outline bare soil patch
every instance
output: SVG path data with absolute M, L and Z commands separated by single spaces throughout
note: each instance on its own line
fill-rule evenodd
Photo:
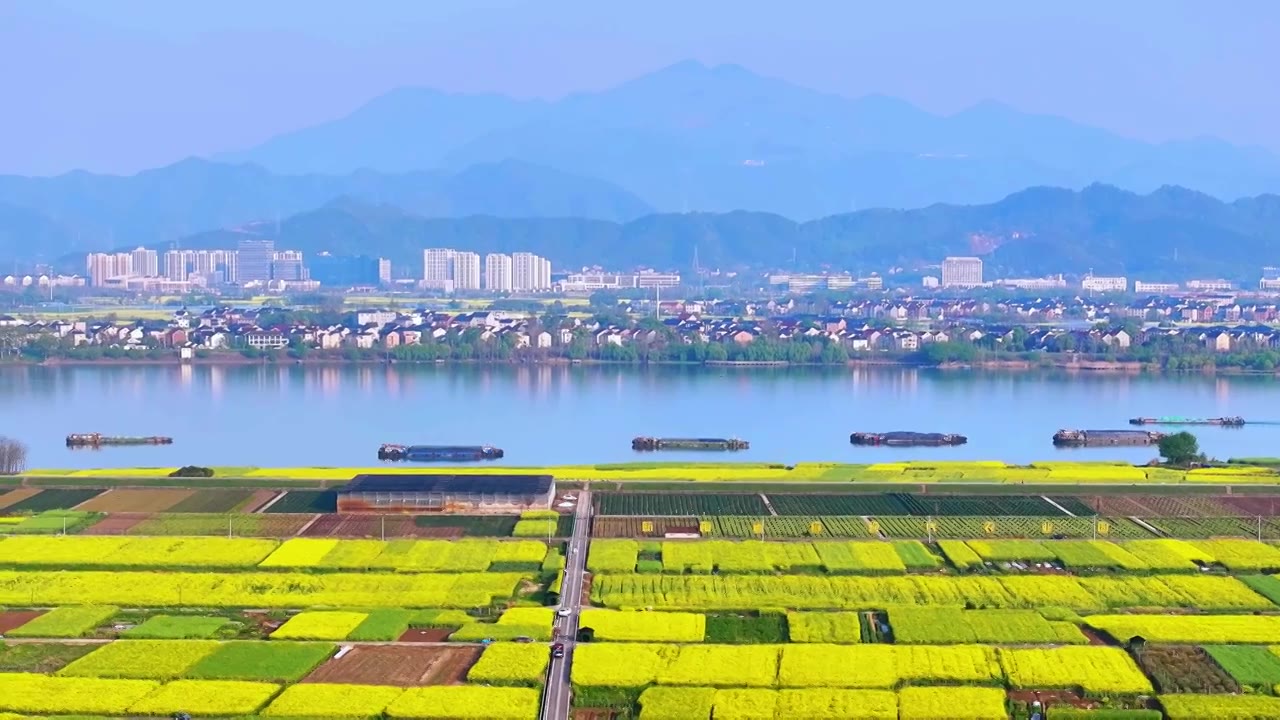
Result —
M 330 660 L 308 676 L 303 682 L 311 682 L 390 685 L 404 687 L 461 683 L 469 669 L 479 657 L 482 648 L 472 647 L 422 647 L 382 645 L 376 646 L 355 646 L 340 658 Z
M 43 611 L 5 611 L 0 613 L 0 636 L 27 623 L 43 614 Z
M 124 512 L 153 513 L 164 512 L 195 494 L 195 490 L 171 489 L 142 489 L 119 488 L 109 490 L 81 504 L 78 509 L 86 511 L 101 512 Z
M 92 525 L 81 533 L 87 535 L 127 535 L 132 528 L 151 516 L 145 513 L 111 513 L 100 521 Z

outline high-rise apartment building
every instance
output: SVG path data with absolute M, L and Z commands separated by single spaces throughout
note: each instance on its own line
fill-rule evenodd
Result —
M 451 249 L 439 248 L 431 248 L 423 251 L 424 261 L 423 280 L 432 283 L 444 283 L 452 279 L 452 265 L 455 251 Z
M 509 292 L 513 290 L 513 260 L 511 255 L 492 253 L 485 256 L 484 281 L 484 289 L 493 292 Z
M 134 275 L 146 277 L 157 277 L 160 275 L 159 268 L 159 259 L 157 251 L 142 247 L 138 247 L 130 253 L 132 269 Z
M 981 259 L 976 257 L 946 257 L 942 264 L 942 274 L 941 285 L 945 288 L 949 287 L 968 288 L 981 286 L 983 282 L 983 263 Z
M 207 283 L 215 284 L 236 281 L 237 251 L 231 250 L 169 250 L 163 254 L 163 275 L 166 279 L 174 281 L 188 281 L 193 274 L 201 276 Z
M 238 247 L 238 279 L 240 283 L 260 282 L 264 283 L 272 279 L 272 269 L 275 253 L 275 245 L 273 240 L 267 239 L 259 239 L 249 240 L 239 240 Z
M 271 268 L 271 279 L 286 281 L 302 281 L 308 279 L 307 270 L 304 265 L 302 251 L 286 250 L 273 253 Z
M 522 252 L 512 254 L 513 268 L 513 290 L 520 292 L 551 290 L 551 265 L 549 261 L 532 253 Z
M 455 290 L 481 290 L 481 259 L 479 254 L 472 252 L 464 252 L 460 251 L 453 254 L 451 266 L 452 270 L 451 275 Z
M 109 279 L 134 276 L 133 257 L 132 253 L 91 253 L 86 256 L 86 273 L 92 286 L 99 287 L 104 286 Z
M 384 285 L 389 285 L 392 280 L 392 269 L 391 260 L 384 258 L 378 258 L 378 274 L 379 284 Z
M 195 251 L 187 250 L 169 250 L 163 254 L 164 278 L 173 281 L 186 281 L 191 271 L 191 266 L 194 262 Z

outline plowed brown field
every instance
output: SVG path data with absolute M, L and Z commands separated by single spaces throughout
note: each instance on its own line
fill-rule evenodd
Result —
M 330 660 L 308 676 L 303 682 L 391 685 L 405 687 L 461 683 L 469 669 L 478 659 L 482 649 L 478 647 L 423 647 L 380 645 L 355 646 L 340 658 Z

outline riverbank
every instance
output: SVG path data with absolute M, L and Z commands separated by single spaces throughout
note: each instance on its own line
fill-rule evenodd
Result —
M 327 366 L 430 365 L 515 367 L 526 366 L 675 367 L 704 368 L 710 370 L 739 369 L 801 369 L 878 367 L 895 368 L 933 369 L 951 372 L 973 371 L 1022 372 L 1051 370 L 1095 374 L 1140 375 L 1184 375 L 1280 377 L 1280 369 L 1270 371 L 1208 365 L 1190 369 L 1169 369 L 1160 364 L 1133 361 L 1086 359 L 1079 356 L 1059 357 L 1044 355 L 1032 360 L 1018 358 L 981 360 L 969 362 L 930 363 L 906 356 L 854 358 L 838 363 L 796 363 L 788 361 L 683 361 L 649 360 L 645 361 L 525 357 L 505 360 L 489 359 L 457 359 L 409 360 L 390 357 L 352 357 L 335 354 L 308 354 L 301 357 L 264 355 L 252 357 L 236 352 L 218 352 L 186 359 L 174 355 L 163 357 L 87 358 L 53 357 L 42 360 L 4 360 L 0 366 L 84 367 L 147 366 L 162 367 L 187 366 L 264 366 L 268 365 Z

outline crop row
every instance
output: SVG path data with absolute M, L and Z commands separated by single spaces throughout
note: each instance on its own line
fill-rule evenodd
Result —
M 467 608 L 488 606 L 496 600 L 514 596 L 517 586 L 531 577 L 524 573 L 452 573 L 448 574 L 362 573 L 315 574 L 280 572 L 209 573 L 191 572 L 101 571 L 0 571 L 0 605 L 41 606 L 76 605 L 82 603 L 139 607 L 238 607 L 263 608 L 352 607 Z
M 181 712 L 207 716 L 249 715 L 260 710 L 264 716 L 307 717 L 351 717 L 386 716 L 390 718 L 530 720 L 538 715 L 539 695 L 536 689 L 457 685 L 405 689 L 382 686 L 303 684 L 290 686 L 281 693 L 278 685 L 260 682 L 181 680 L 165 683 L 147 680 L 58 677 L 19 673 L 0 673 L 0 710 L 23 713 L 167 716 Z
M 1151 692 L 1151 685 L 1127 653 L 1117 647 L 1075 646 L 1048 648 L 999 648 L 977 645 L 928 646 L 795 644 L 791 645 L 587 644 L 577 649 L 571 677 L 576 686 L 591 687 L 638 688 L 652 685 L 710 687 L 804 688 L 895 688 L 905 684 L 943 683 L 989 685 L 1008 684 L 1012 688 L 1079 689 L 1091 694 L 1134 695 Z
M 1194 541 L 1155 539 L 1122 541 L 1074 540 L 993 539 L 989 540 L 938 540 L 938 547 L 955 568 L 965 570 L 980 564 L 1058 563 L 1070 569 L 1154 572 L 1193 572 L 1204 566 L 1217 564 L 1236 572 L 1280 571 L 1280 548 L 1256 541 L 1227 539 Z M 661 558 L 661 571 L 679 574 L 795 572 L 822 570 L 831 573 L 875 574 L 904 572 L 914 569 L 937 569 L 943 561 L 924 544 L 916 540 L 777 542 L 757 540 L 671 540 L 648 543 L 651 553 Z M 642 545 L 635 540 L 607 539 L 592 543 L 587 567 L 594 572 L 629 572 L 638 567 Z
M 1007 719 L 1004 691 L 992 688 L 965 688 L 931 687 L 905 688 L 897 693 L 883 690 L 809 689 L 776 690 L 759 688 L 718 689 L 709 687 L 680 687 L 654 686 L 640 694 L 641 720 L 666 720 L 672 718 L 770 718 L 774 720 L 811 720 L 818 717 L 870 720 L 1001 720 Z
M 767 539 L 772 538 L 837 537 L 864 538 L 877 537 L 921 539 L 1020 538 L 1151 538 L 1154 533 L 1131 519 L 1122 517 L 1016 516 L 928 516 L 906 515 L 852 516 L 834 515 L 718 516 L 598 516 L 593 521 L 592 535 L 597 538 L 648 537 L 660 538 L 670 532 L 691 532 L 710 537 Z M 1220 535 L 1253 537 L 1257 531 L 1246 533 L 1233 530 L 1244 527 L 1239 519 L 1230 518 L 1227 532 L 1198 529 L 1189 532 L 1189 537 L 1204 538 Z M 1171 526 L 1167 534 L 1177 536 L 1177 527 Z M 1205 520 L 1185 521 L 1195 523 L 1212 522 Z M 1275 533 L 1280 536 L 1279 522 Z
M 661 570 L 670 573 L 696 573 L 709 574 L 717 571 L 735 573 L 767 573 L 779 571 L 825 571 L 831 573 L 903 573 L 909 569 L 934 569 L 942 562 L 920 542 L 841 541 L 787 542 L 706 540 L 702 541 L 666 541 L 657 545 L 661 558 Z M 630 540 L 598 540 L 592 543 L 587 566 L 593 572 L 628 572 L 637 567 L 641 550 L 640 543 Z
M 1048 619 L 1035 610 L 963 610 L 956 608 L 917 607 L 893 607 L 887 614 L 895 642 L 902 644 L 943 645 L 985 643 L 998 644 L 1087 644 L 1087 639 L 1072 622 Z M 589 609 L 583 612 L 581 626 L 593 630 L 595 640 L 618 642 L 702 643 L 716 641 L 708 632 L 708 627 L 719 621 L 719 616 L 688 612 Z M 863 618 L 856 612 L 809 612 L 793 611 L 787 613 L 775 640 L 805 643 L 854 644 L 861 642 Z
M 1081 577 L 1062 575 L 960 576 L 916 575 L 874 577 L 798 575 L 708 575 L 624 574 L 600 573 L 593 578 L 591 594 L 596 602 L 611 608 L 642 607 L 687 610 L 723 610 L 783 607 L 798 609 L 883 609 L 899 605 L 969 607 L 980 609 L 1001 609 L 1062 607 L 1085 610 L 1148 608 L 1192 608 L 1227 611 L 1274 610 L 1276 605 L 1235 577 L 1204 575 L 1097 576 Z
M 211 537 L 204 538 L 176 537 L 72 536 L 47 537 L 31 536 L 0 540 L 0 566 L 53 568 L 76 567 L 240 569 L 256 567 L 266 569 L 391 570 L 403 572 L 479 572 L 487 570 L 536 570 L 548 552 L 546 544 L 538 541 L 458 540 L 341 540 L 330 538 L 295 538 L 282 542 L 266 539 Z

